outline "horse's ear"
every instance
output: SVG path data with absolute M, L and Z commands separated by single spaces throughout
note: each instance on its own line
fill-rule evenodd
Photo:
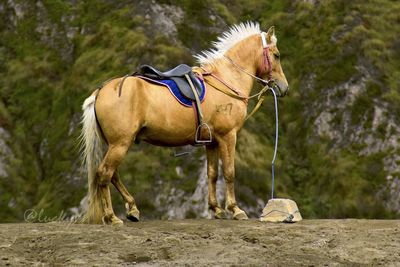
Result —
M 276 36 L 275 35 L 275 30 L 274 26 L 271 26 L 267 32 L 267 39 L 268 43 L 276 44 L 277 40 Z
M 267 35 L 271 36 L 275 35 L 275 27 L 273 26 L 271 26 L 267 32 Z

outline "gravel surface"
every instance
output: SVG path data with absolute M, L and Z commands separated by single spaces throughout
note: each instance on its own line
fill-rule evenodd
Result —
M 63 222 L 41 223 L 0 224 L 0 266 L 157 266 L 379 266 L 400 266 L 400 220 L 349 220 L 306 220 L 293 224 L 283 224 L 265 223 L 254 220 L 244 221 L 220 220 L 191 220 L 147 221 L 136 223 L 126 222 L 124 226 L 116 227 L 101 225 L 70 224 Z

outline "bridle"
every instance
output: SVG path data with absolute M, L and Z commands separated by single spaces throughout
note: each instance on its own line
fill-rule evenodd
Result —
M 261 37 L 263 48 L 263 72 L 267 72 L 267 75 L 268 79 L 266 82 L 266 84 L 272 80 L 272 66 L 271 61 L 269 55 L 269 46 L 266 39 L 266 34 L 265 32 L 261 32 Z
M 238 64 L 232 60 L 232 59 L 225 55 L 222 56 L 231 63 L 231 64 L 244 73 L 245 73 L 260 82 L 264 85 L 269 84 L 273 81 L 272 76 L 272 66 L 269 54 L 269 46 L 266 39 L 266 32 L 262 32 L 260 33 L 262 42 L 263 50 L 263 58 L 262 63 L 261 70 L 258 75 L 254 75 L 249 72 Z M 263 73 L 267 73 L 267 80 L 260 78 L 260 77 Z
M 223 54 L 223 58 L 227 60 L 235 67 L 242 72 L 246 74 L 260 82 L 265 86 L 257 93 L 248 97 L 243 95 L 242 91 L 235 88 L 227 83 L 222 79 L 216 75 L 211 72 L 207 72 L 204 68 L 200 67 L 201 71 L 193 70 L 201 76 L 211 76 L 225 86 L 231 90 L 229 91 L 216 85 L 212 83 L 208 80 L 206 82 L 216 89 L 232 97 L 242 100 L 247 104 L 249 99 L 257 97 L 258 101 L 254 108 L 246 118 L 247 119 L 255 113 L 261 105 L 264 100 L 264 95 L 268 90 L 272 90 L 275 96 L 275 92 L 273 86 L 274 81 L 272 78 L 272 66 L 269 54 L 269 49 L 270 45 L 267 43 L 266 36 L 266 32 L 260 32 L 261 37 L 263 49 L 263 58 L 261 67 L 258 75 L 254 75 L 242 67 L 227 56 Z M 267 80 L 260 78 L 263 73 L 267 73 Z

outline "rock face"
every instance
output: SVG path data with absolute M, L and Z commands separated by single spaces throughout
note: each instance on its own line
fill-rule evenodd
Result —
M 178 32 L 177 27 L 183 20 L 184 16 L 184 12 L 180 7 L 176 6 L 169 5 L 163 4 L 158 4 L 153 0 L 150 5 L 147 6 L 147 11 L 145 17 L 145 19 L 149 21 L 152 26 L 158 31 L 162 30 L 167 37 L 177 39 Z
M 7 161 L 11 156 L 12 158 L 12 152 L 10 148 L 7 144 L 10 140 L 10 135 L 4 128 L 0 128 L 0 177 L 6 177 L 8 176 L 7 171 Z
M 385 175 L 387 182 L 382 184 L 383 186 L 377 190 L 377 197 L 381 199 L 389 210 L 400 212 L 398 201 L 400 197 L 400 191 L 398 190 L 398 175 L 400 168 L 399 154 L 393 152 L 398 151 L 400 143 L 400 128 L 398 124 L 398 120 L 393 113 L 390 112 L 390 103 L 378 98 L 369 98 L 367 90 L 367 84 L 375 79 L 364 66 L 357 67 L 358 73 L 349 81 L 328 90 L 321 98 L 319 103 L 315 103 L 312 107 L 313 112 L 320 112 L 314 121 L 314 135 L 320 138 L 327 137 L 334 144 L 332 150 L 341 150 L 346 149 L 350 146 L 358 145 L 362 148 L 355 151 L 360 157 L 375 155 L 381 155 L 376 160 L 383 164 Z M 361 98 L 365 98 L 371 105 L 370 110 L 366 109 L 361 112 L 360 116 L 355 117 L 357 101 Z
M 164 218 L 171 219 L 198 218 L 213 218 L 214 214 L 208 209 L 208 190 L 207 167 L 206 160 L 203 158 L 202 166 L 199 172 L 198 178 L 195 189 L 192 195 L 191 195 L 184 191 L 173 187 L 170 192 L 166 195 L 161 194 L 157 195 L 156 202 L 160 212 L 166 214 Z M 258 217 L 260 209 L 264 204 L 263 200 L 257 197 L 254 197 L 254 201 L 259 205 L 254 206 L 250 206 L 246 203 L 239 200 L 239 206 L 243 208 L 251 217 Z M 225 185 L 223 181 L 223 176 L 219 175 L 217 182 L 217 198 L 219 201 L 221 207 L 224 207 L 225 197 Z M 220 166 L 220 173 L 222 173 L 221 168 L 221 163 Z M 166 202 L 166 205 L 161 204 Z
M 156 201 L 158 203 L 157 207 L 163 207 L 162 202 L 166 203 L 166 207 L 163 208 L 162 212 L 166 212 L 166 218 L 171 219 L 182 219 L 191 217 L 200 218 L 211 218 L 211 215 L 208 210 L 207 193 L 207 172 L 206 165 L 205 160 L 199 172 L 199 177 L 197 181 L 195 190 L 191 196 L 185 191 L 174 188 L 172 188 L 168 195 L 164 196 L 162 195 L 158 195 Z M 218 184 L 218 197 L 221 198 L 221 181 Z M 165 198 L 164 201 L 160 199 Z

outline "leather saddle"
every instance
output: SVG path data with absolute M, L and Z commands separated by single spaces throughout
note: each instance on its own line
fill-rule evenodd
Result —
M 151 66 L 147 65 L 143 65 L 139 67 L 138 71 L 133 74 L 133 76 L 143 76 L 155 80 L 164 80 L 169 79 L 174 81 L 182 94 L 182 95 L 190 100 L 194 103 L 193 108 L 195 109 L 197 118 L 197 126 L 195 134 L 195 145 L 204 145 L 208 144 L 212 142 L 212 135 L 211 130 L 207 123 L 203 122 L 203 116 L 201 108 L 201 102 L 199 98 L 203 93 L 203 89 L 202 85 L 193 72 L 191 67 L 185 64 L 181 64 L 176 67 L 172 69 L 165 72 L 162 72 Z M 201 137 L 205 136 L 201 132 L 206 132 L 207 134 L 205 139 Z
M 148 65 L 144 65 L 140 66 L 138 71 L 133 75 L 139 75 L 153 79 L 157 80 L 170 79 L 174 81 L 177 85 L 181 93 L 187 98 L 193 101 L 196 101 L 196 96 L 195 96 L 190 83 L 191 82 L 193 86 L 196 91 L 198 96 L 202 95 L 203 91 L 203 88 L 193 72 L 191 67 L 185 64 L 181 64 L 176 67 L 172 69 L 165 72 L 162 72 L 153 67 Z

